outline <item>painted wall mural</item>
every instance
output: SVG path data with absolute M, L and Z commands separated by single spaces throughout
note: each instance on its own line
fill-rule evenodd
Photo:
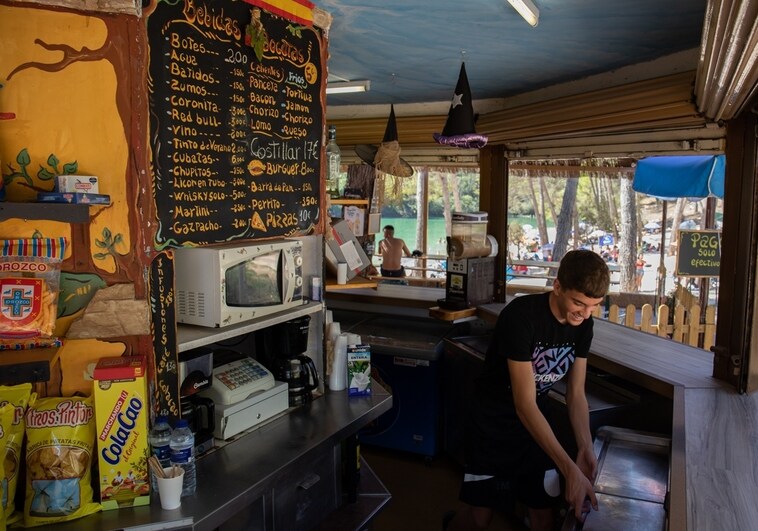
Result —
M 0 110 L 7 118 L 0 122 L 0 160 L 7 201 L 33 201 L 38 192 L 52 191 L 56 174 L 96 175 L 100 180 L 100 193 L 111 195 L 111 206 L 90 206 L 90 220 L 86 227 L 69 226 L 59 222 L 11 220 L 0 222 L 0 237 L 64 236 L 69 239 L 71 251 L 67 254 L 63 269 L 70 272 L 95 272 L 105 283 L 135 282 L 138 293 L 144 293 L 143 278 L 138 256 L 140 232 L 134 215 L 138 167 L 140 163 L 131 155 L 134 93 L 130 54 L 139 54 L 134 44 L 138 21 L 135 17 L 96 16 L 43 8 L 16 7 L 0 3 L 0 32 L 6 45 L 0 49 Z
M 99 192 L 112 198 L 109 206 L 89 206 L 89 217 L 86 223 L 68 223 L 38 219 L 0 219 L 0 239 L 66 237 L 69 242 L 62 267 L 55 336 L 65 337 L 73 321 L 81 320 L 92 298 L 107 286 L 130 285 L 147 312 L 144 245 L 139 210 L 139 174 L 145 174 L 144 147 L 145 113 L 140 111 L 144 91 L 141 55 L 144 41 L 143 25 L 137 16 L 89 14 L 58 7 L 33 7 L 0 0 L 0 35 L 4 36 L 0 53 L 0 170 L 6 201 L 34 202 L 37 193 L 53 191 L 55 175 L 93 175 L 99 178 Z M 82 368 L 102 356 L 151 351 L 148 327 L 140 335 L 91 339 L 66 339 L 57 356 L 63 373 L 61 393 L 84 392 L 91 384 Z M 89 337 L 108 336 L 97 325 L 91 325 Z

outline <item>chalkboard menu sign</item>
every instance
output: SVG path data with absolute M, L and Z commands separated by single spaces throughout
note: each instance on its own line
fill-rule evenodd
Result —
M 270 14 L 239 0 L 180 0 L 176 2 L 158 2 L 147 21 L 149 44 L 149 96 L 154 206 L 158 223 L 155 239 L 157 249 L 170 245 L 198 244 L 305 234 L 319 226 L 321 158 L 324 106 L 322 102 L 323 62 L 320 33 L 314 28 L 302 26 Z
M 177 341 L 174 299 L 174 284 L 173 251 L 165 251 L 157 254 L 151 263 L 149 283 L 150 289 L 149 298 L 150 304 L 154 359 L 153 364 L 155 378 L 152 403 L 157 405 L 157 414 L 168 416 L 172 418 L 179 418 L 179 386 Z
M 721 231 L 690 231 L 680 230 L 678 238 L 678 253 L 676 265 L 676 276 L 688 276 L 707 277 L 718 276 L 720 267 Z

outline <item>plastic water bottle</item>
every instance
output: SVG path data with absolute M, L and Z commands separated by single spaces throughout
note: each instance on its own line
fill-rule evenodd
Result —
M 170 442 L 170 464 L 181 466 L 184 470 L 184 479 L 183 483 L 182 496 L 186 496 L 194 494 L 196 489 L 196 472 L 194 456 L 194 435 L 188 426 L 187 419 L 180 419 L 171 433 Z
M 153 454 L 157 457 L 162 467 L 166 468 L 170 466 L 170 445 L 171 429 L 166 416 L 158 416 L 152 428 L 149 433 L 149 442 L 151 446 Z M 157 492 L 157 482 L 155 474 L 151 474 L 151 487 L 154 492 Z

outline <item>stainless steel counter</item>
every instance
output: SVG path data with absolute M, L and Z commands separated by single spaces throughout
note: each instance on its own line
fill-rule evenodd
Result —
M 299 407 L 203 457 L 197 460 L 198 487 L 195 496 L 182 498 L 182 508 L 171 511 L 162 510 L 156 496 L 148 506 L 103 512 L 57 526 L 56 529 L 96 530 L 137 529 L 143 530 L 174 529 L 213 530 L 242 509 L 259 499 L 278 474 L 306 459 L 310 453 L 327 451 L 391 408 L 393 398 L 378 385 L 372 397 L 348 397 L 346 392 L 329 393 L 309 404 Z
M 669 531 L 741 531 L 754 528 L 758 518 L 758 451 L 755 442 L 758 438 L 758 394 L 740 395 L 731 387 L 712 377 L 713 355 L 709 352 L 601 320 L 595 320 L 595 335 L 591 349 L 590 364 L 672 398 L 673 406 L 669 522 Z M 479 308 L 479 317 L 492 322 L 503 308 L 504 304 L 489 304 Z

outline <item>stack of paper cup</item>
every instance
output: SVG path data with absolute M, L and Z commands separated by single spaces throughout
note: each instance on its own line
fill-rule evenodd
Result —
M 330 390 L 335 391 L 345 390 L 347 383 L 347 338 L 346 334 L 340 334 L 336 339 L 334 345 L 334 354 L 329 381 L 329 386 Z
M 328 326 L 327 337 L 329 341 L 335 342 L 337 338 L 341 333 L 341 327 L 339 322 L 333 322 Z
M 330 376 L 333 364 L 335 351 L 335 343 L 341 332 L 339 322 L 330 322 L 326 327 L 326 363 L 329 371 L 328 373 Z

